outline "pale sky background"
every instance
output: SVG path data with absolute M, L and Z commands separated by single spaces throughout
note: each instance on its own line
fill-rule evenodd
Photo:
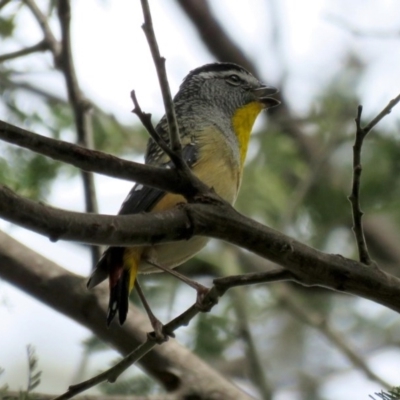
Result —
M 279 12 L 280 23 L 285 25 L 281 55 L 278 60 L 271 43 L 266 47 L 266 38 L 270 37 L 271 22 L 268 2 L 261 0 L 232 1 L 228 0 L 213 0 L 211 6 L 235 40 L 246 44 L 249 57 L 257 56 L 256 62 L 262 78 L 269 84 L 277 84 L 282 75 L 282 67 L 287 68 L 289 77 L 286 87 L 286 97 L 299 114 L 306 110 L 321 85 L 327 84 L 342 66 L 350 49 L 356 51 L 368 66 L 363 85 L 354 89 L 361 95 L 366 115 L 376 115 L 400 90 L 400 65 L 399 38 L 382 40 L 371 38 L 356 38 L 330 21 L 336 15 L 359 30 L 394 31 L 399 29 L 400 2 L 393 0 L 274 0 Z M 131 113 L 130 89 L 135 89 L 142 108 L 156 116 L 162 115 L 162 104 L 155 71 L 144 35 L 141 29 L 142 17 L 139 1 L 126 0 L 114 1 L 73 1 L 72 41 L 79 81 L 86 95 L 106 110 L 112 112 L 125 123 L 137 123 L 136 117 Z M 35 346 L 43 376 L 39 391 L 60 392 L 70 384 L 82 352 L 81 341 L 90 336 L 89 331 L 0 280 L 0 300 L 6 304 L 0 307 L 0 366 L 6 370 L 0 378 L 0 385 L 6 382 L 14 389 L 26 388 L 26 344 Z M 188 70 L 215 60 L 200 43 L 193 28 L 172 0 L 155 0 L 150 2 L 156 33 L 162 55 L 166 57 L 171 89 L 174 94 Z M 88 251 L 69 243 L 51 243 L 45 238 L 0 221 L 0 227 L 24 243 L 73 272 L 87 276 L 90 269 Z M 326 386 L 325 395 L 327 399 L 355 400 L 347 385 L 357 388 L 357 398 L 365 398 L 381 389 L 356 371 L 333 377 Z M 132 184 L 97 175 L 96 179 L 101 212 L 115 214 Z M 48 201 L 53 205 L 70 209 L 83 210 L 81 183 L 78 179 L 65 182 L 58 180 Z M 64 82 L 56 72 L 50 77 L 44 73 L 44 63 L 35 61 L 35 56 L 18 61 L 19 70 L 34 70 L 35 82 L 57 93 L 65 94 Z M 368 361 L 375 371 L 389 381 L 399 384 L 400 359 L 398 351 L 378 354 Z M 2 45 L 1 54 L 37 42 L 41 37 L 41 32 L 28 12 L 23 12 L 17 21 L 23 21 L 23 28 L 19 29 L 17 45 Z M 94 369 L 104 368 L 117 354 L 110 352 L 100 358 Z M 400 114 L 398 108 L 383 123 L 390 125 L 398 123 Z M 371 310 L 381 307 L 360 299 L 360 306 Z M 277 400 L 295 399 L 289 392 Z M 27 99 L 25 107 L 36 107 Z M 7 118 L 0 108 L 0 118 Z M 46 56 L 46 64 L 51 63 L 51 58 Z M 3 10 L 8 13 L 12 5 Z

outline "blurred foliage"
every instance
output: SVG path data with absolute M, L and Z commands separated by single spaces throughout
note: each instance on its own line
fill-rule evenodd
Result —
M 28 377 L 27 392 L 30 392 L 34 390 L 40 383 L 40 381 L 41 371 L 37 371 L 38 367 L 38 359 L 35 353 L 35 350 L 33 346 L 29 345 L 27 346 L 28 366 Z
M 0 18 L 0 37 L 5 38 L 12 36 L 13 33 L 15 28 L 15 24 L 14 17 L 5 18 L 1 17 Z
M 40 383 L 41 371 L 38 371 L 38 359 L 35 352 L 35 348 L 29 344 L 27 347 L 28 369 L 28 382 L 25 390 L 20 390 L 16 393 L 14 392 L 10 393 L 9 390 L 8 385 L 4 385 L 0 387 L 0 400 L 33 400 L 37 399 L 37 395 L 34 394 L 33 391 Z M 4 371 L 4 369 L 0 368 L 0 376 Z
M 382 391 L 379 393 L 377 393 L 373 394 L 377 396 L 377 399 L 384 400 L 399 400 L 400 398 L 400 387 L 396 387 L 386 392 Z M 373 400 L 375 400 L 375 396 L 371 396 L 369 397 Z
M 194 352 L 202 357 L 203 359 L 211 361 L 217 359 L 221 359 L 226 349 L 233 344 L 237 337 L 236 330 L 232 324 L 232 318 L 227 318 L 226 312 L 222 311 L 219 315 L 203 313 L 199 315 L 197 319 L 194 322 L 192 342 L 193 340 L 192 348 Z M 226 309 L 226 305 L 222 308 Z

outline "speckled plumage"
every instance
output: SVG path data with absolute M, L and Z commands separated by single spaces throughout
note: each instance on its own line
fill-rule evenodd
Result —
M 277 91 L 272 88 L 267 88 L 242 67 L 229 63 L 215 63 L 205 65 L 190 72 L 183 81 L 174 100 L 175 111 L 185 160 L 196 175 L 223 198 L 232 204 L 235 202 L 241 182 L 243 164 L 251 129 L 257 115 L 261 110 L 279 103 L 267 96 Z M 128 308 L 128 294 L 132 290 L 137 272 L 154 272 L 159 271 L 156 266 L 176 267 L 195 254 L 205 246 L 207 238 L 194 237 L 188 241 L 126 248 L 118 247 L 111 247 L 105 251 L 88 283 L 88 287 L 93 287 L 108 277 L 110 282 L 110 298 L 108 324 L 119 313 L 120 324 L 124 322 Z M 137 184 L 133 188 L 123 204 L 119 213 L 124 214 L 161 211 L 186 200 L 181 196 Z M 172 167 L 170 160 L 154 141 L 150 138 L 145 156 L 145 163 L 170 168 Z M 164 115 L 156 127 L 158 133 L 168 144 L 169 140 L 167 119 Z

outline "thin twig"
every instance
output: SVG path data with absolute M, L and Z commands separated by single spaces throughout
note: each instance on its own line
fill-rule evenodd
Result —
M 0 55 L 0 63 L 6 61 L 25 56 L 34 53 L 43 51 L 48 50 L 48 43 L 44 40 L 43 40 L 38 43 L 32 46 L 13 52 L 6 54 Z
M 70 29 L 71 13 L 70 0 L 59 0 L 57 4 L 58 6 L 58 13 L 61 29 L 61 50 L 59 67 L 63 73 L 65 80 L 68 93 L 68 97 L 72 107 L 75 120 L 75 124 L 78 138 L 78 144 L 89 149 L 94 149 L 94 144 L 91 111 L 91 104 L 84 96 L 79 86 L 76 74 L 72 54 Z M 98 208 L 96 196 L 96 192 L 93 173 L 82 171 L 81 176 L 82 176 L 85 202 L 85 211 L 91 213 L 98 213 Z M 97 246 L 91 246 L 92 262 L 93 269 L 101 256 L 101 248 Z
M 87 380 L 75 385 L 71 385 L 65 393 L 59 396 L 54 398 L 53 400 L 62 400 L 69 399 L 80 393 L 81 393 L 90 388 L 95 386 L 100 383 L 107 381 L 111 383 L 115 382 L 119 375 L 128 368 L 139 360 L 146 354 L 155 347 L 157 343 L 149 338 L 148 337 L 147 341 L 138 347 L 127 356 L 125 357 L 118 363 L 111 368 Z
M 108 394 L 98 395 L 100 394 L 92 395 L 87 395 L 87 394 L 77 398 L 77 400 L 176 400 L 176 394 L 163 394 L 145 395 L 114 395 Z M 35 391 L 29 398 L 28 396 L 24 397 L 25 393 L 20 391 L 11 391 L 7 390 L 6 394 L 2 396 L 2 400 L 21 400 L 21 398 L 24 398 L 40 400 L 51 400 L 54 398 L 54 394 L 43 393 L 39 393 Z
M 47 17 L 43 14 L 37 5 L 34 0 L 24 0 L 24 2 L 30 9 L 40 26 L 44 35 L 44 39 L 49 47 L 53 55 L 55 65 L 58 66 L 61 49 L 60 43 L 57 40 L 53 34 L 51 29 L 48 23 Z
M 400 94 L 393 99 L 392 99 L 382 111 L 370 122 L 363 128 L 364 136 L 366 136 L 371 130 L 374 127 L 386 116 L 391 113 L 392 109 L 400 102 Z
M 132 112 L 136 114 L 147 131 L 152 138 L 163 151 L 168 155 L 175 165 L 180 162 L 180 158 L 175 151 L 173 151 L 160 135 L 156 131 L 151 121 L 151 114 L 143 112 L 138 102 L 136 95 L 135 90 L 131 90 L 131 98 L 134 105 Z
M 73 111 L 79 144 L 85 147 L 94 148 L 92 126 L 90 112 L 91 104 L 84 96 L 79 87 L 74 67 L 71 48 L 70 31 L 70 25 L 71 13 L 69 0 L 61 0 L 57 2 L 59 19 L 61 28 L 61 43 L 57 41 L 48 23 L 48 19 L 42 12 L 37 5 L 34 0 L 24 0 L 25 4 L 29 7 L 32 13 L 38 22 L 43 32 L 44 37 L 44 41 L 53 54 L 54 66 L 62 72 L 65 80 L 69 100 Z M 98 210 L 94 182 L 94 177 L 90 172 L 82 171 L 81 174 L 83 182 L 85 203 L 85 211 L 97 214 Z M 101 250 L 96 246 L 91 246 L 92 261 L 94 267 L 100 257 Z
M 110 329 L 104 324 L 108 303 L 108 291 L 105 286 L 96 289 L 90 293 L 86 290 L 85 279 L 60 267 L 19 243 L 4 233 L 0 232 L 0 260 L 2 260 L 0 271 L 1 277 L 63 314 L 89 329 L 103 341 L 109 343 L 119 352 L 126 355 L 145 340 L 144 332 L 149 326 L 147 318 L 134 307 L 130 307 L 128 319 L 131 321 L 122 328 L 115 326 Z M 215 391 L 226 394 L 225 399 L 250 399 L 225 379 L 214 369 L 203 363 L 193 354 L 175 341 L 171 341 L 163 346 L 156 346 L 151 353 L 141 359 L 141 365 L 151 376 L 159 381 L 171 395 L 168 399 L 175 399 L 178 394 L 182 397 L 190 397 L 197 393 L 203 398 L 210 398 Z M 139 400 L 151 400 L 144 396 L 137 396 Z M 137 397 L 131 395 L 132 400 Z
M 357 115 L 355 119 L 356 125 L 356 135 L 355 142 L 353 146 L 353 169 L 352 190 L 349 199 L 352 205 L 353 223 L 353 229 L 356 239 L 360 262 L 369 265 L 376 265 L 372 260 L 369 254 L 365 238 L 362 222 L 363 213 L 360 207 L 360 188 L 362 168 L 361 159 L 361 153 L 363 142 L 365 137 L 377 123 L 381 121 L 384 117 L 390 113 L 394 106 L 400 102 L 400 94 L 396 98 L 392 99 L 384 109 L 368 124 L 363 129 L 361 125 L 362 105 L 358 106 Z
M 218 303 L 218 299 L 225 294 L 228 289 L 245 284 L 255 277 L 252 276 L 248 281 L 246 275 L 229 277 L 214 280 L 214 284 L 203 298 L 197 301 L 184 312 L 163 326 L 162 332 L 167 336 L 173 336 L 175 330 L 183 326 L 187 326 L 192 319 L 200 312 L 205 309 L 208 311 Z M 56 400 L 64 400 L 69 399 L 82 392 L 104 381 L 115 382 L 121 374 L 138 361 L 158 344 L 157 339 L 153 331 L 147 335 L 147 340 L 111 368 L 83 382 L 69 387 L 67 392 L 53 399 Z M 270 271 L 265 274 L 263 282 L 267 282 L 269 277 L 270 281 L 276 281 L 281 276 L 286 276 L 280 267 L 276 270 Z M 197 303 L 201 300 L 201 304 Z
M 149 5 L 147 0 L 141 0 L 142 9 L 145 22 L 142 27 L 145 33 L 156 69 L 161 90 L 168 123 L 171 150 L 181 157 L 182 147 L 179 132 L 179 128 L 177 122 L 171 94 L 165 67 L 165 58 L 161 57 L 155 35 Z
M 0 186 L 0 217 L 4 219 L 46 236 L 53 240 L 70 240 L 90 243 L 125 246 L 150 244 L 183 240 L 196 236 L 211 237 L 229 242 L 290 270 L 295 276 L 295 280 L 306 286 L 322 286 L 363 297 L 400 312 L 400 279 L 374 268 L 367 268 L 364 264 L 341 256 L 323 253 L 240 214 L 228 204 L 187 204 L 159 213 L 149 213 L 121 216 L 110 216 L 71 212 L 53 208 L 24 198 Z M 155 173 L 154 179 L 159 179 L 159 188 L 169 190 L 171 182 L 166 181 L 170 176 L 172 180 L 177 178 L 172 170 L 140 165 L 146 171 L 160 171 L 159 175 Z M 145 184 L 146 180 L 142 177 L 141 181 Z M 177 179 L 177 185 L 181 184 Z
M 359 199 L 360 185 L 362 168 L 361 163 L 361 150 L 363 142 L 365 136 L 361 127 L 361 122 L 362 106 L 359 106 L 357 111 L 356 124 L 357 129 L 355 142 L 353 146 L 353 181 L 351 194 L 349 197 L 352 207 L 353 221 L 353 231 L 356 238 L 360 262 L 369 265 L 372 263 L 367 247 L 362 225 L 362 218 L 363 212 L 361 211 Z
M 19 146 L 49 157 L 53 159 L 67 163 L 83 170 L 99 173 L 108 176 L 125 180 L 138 182 L 145 185 L 154 187 L 174 193 L 187 194 L 187 182 L 182 180 L 173 170 L 134 162 L 125 160 L 100 151 L 92 150 L 67 142 L 40 135 L 0 120 L 0 140 Z
M 131 98 L 134 105 L 132 112 L 136 114 L 154 141 L 169 157 L 176 167 L 175 173 L 178 175 L 180 180 L 185 183 L 185 190 L 183 194 L 189 201 L 200 194 L 207 194 L 210 198 L 213 197 L 215 201 L 216 199 L 215 193 L 211 192 L 209 188 L 192 173 L 182 156 L 182 152 L 174 152 L 171 148 L 158 133 L 151 122 L 151 114 L 143 112 L 138 102 L 135 91 L 131 90 Z
M 264 272 L 235 275 L 219 278 L 213 280 L 214 285 L 219 289 L 219 293 L 223 293 L 223 291 L 233 287 L 252 285 L 258 283 L 267 283 L 279 281 L 297 281 L 295 275 L 290 271 L 284 268 L 277 268 L 272 270 Z

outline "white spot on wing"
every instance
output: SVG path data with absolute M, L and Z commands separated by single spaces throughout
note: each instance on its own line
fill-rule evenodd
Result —
M 141 184 L 137 185 L 137 187 L 135 189 L 135 191 L 139 191 L 143 189 L 143 185 Z

